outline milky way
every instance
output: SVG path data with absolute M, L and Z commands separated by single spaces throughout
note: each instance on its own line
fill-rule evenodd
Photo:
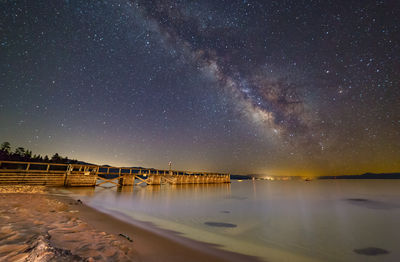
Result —
M 283 76 L 269 77 L 262 71 L 266 69 L 261 65 L 267 62 L 259 59 L 255 68 L 242 70 L 239 64 L 232 63 L 232 55 L 235 51 L 235 46 L 228 42 L 224 47 L 218 49 L 220 39 L 237 39 L 241 33 L 240 29 L 236 32 L 231 30 L 225 31 L 219 27 L 207 26 L 204 22 L 204 13 L 187 10 L 196 6 L 180 8 L 176 1 L 144 1 L 135 3 L 135 7 L 143 9 L 147 18 L 154 19 L 154 23 L 158 25 L 156 29 L 172 47 L 182 50 L 183 55 L 192 63 L 196 64 L 204 73 L 209 75 L 218 82 L 220 87 L 232 97 L 237 105 L 239 110 L 257 124 L 275 134 L 293 135 L 293 133 L 306 133 L 310 127 L 309 119 L 305 115 L 305 108 L 303 99 L 297 91 L 296 83 L 291 82 Z M 246 56 L 247 52 L 242 53 Z
M 22 146 L 42 154 L 58 153 L 90 162 L 118 165 L 164 168 L 171 160 L 175 168 L 259 174 L 312 175 L 372 172 L 391 172 L 400 170 L 400 40 L 400 5 L 395 1 L 144 1 L 73 1 L 7 1 L 1 1 L 0 36 L 0 138 L 16 146 Z

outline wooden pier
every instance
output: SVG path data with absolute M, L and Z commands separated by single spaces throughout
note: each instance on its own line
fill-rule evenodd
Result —
M 203 184 L 230 183 L 230 175 L 221 173 L 195 172 L 185 171 L 149 169 L 143 168 L 116 167 L 92 165 L 72 164 L 39 163 L 35 162 L 26 162 L 0 161 L 0 185 L 15 184 L 57 186 L 75 187 L 76 186 L 100 186 L 104 184 L 109 183 L 119 186 L 130 186 L 143 184 L 150 185 L 156 185 L 171 184 L 175 185 L 184 184 Z

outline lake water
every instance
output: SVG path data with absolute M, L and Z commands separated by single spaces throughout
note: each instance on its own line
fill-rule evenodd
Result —
M 220 245 L 223 249 L 258 257 L 267 261 L 400 261 L 400 180 L 319 180 L 310 182 L 300 181 L 234 181 L 230 184 L 141 186 L 126 187 L 121 191 L 97 187 L 93 189 L 72 189 L 68 191 L 83 200 L 87 204 L 102 211 L 117 216 L 122 214 L 134 224 L 136 220 L 152 222 L 156 227 L 182 233 L 185 237 L 209 243 Z

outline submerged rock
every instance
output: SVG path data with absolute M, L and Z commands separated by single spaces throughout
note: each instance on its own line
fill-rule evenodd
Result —
M 229 223 L 219 222 L 206 222 L 203 224 L 209 225 L 207 226 L 220 227 L 229 228 L 233 228 L 237 227 L 237 225 Z
M 240 200 L 244 200 L 248 199 L 248 197 L 238 196 L 232 196 L 228 197 L 229 199 Z
M 347 200 L 351 202 L 367 202 L 371 200 L 360 198 L 348 198 Z
M 360 198 L 348 198 L 344 200 L 351 204 L 367 208 L 372 209 L 388 210 L 392 209 L 399 208 L 399 206 L 391 203 L 382 202 L 368 199 Z
M 374 256 L 387 254 L 390 252 L 386 250 L 381 248 L 373 247 L 366 247 L 368 248 L 356 249 L 352 250 L 356 253 L 361 255 Z

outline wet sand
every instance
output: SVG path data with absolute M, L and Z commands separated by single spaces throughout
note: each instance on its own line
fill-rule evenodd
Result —
M 36 187 L 0 187 L 0 261 L 7 261 L 142 261 L 259 261 L 255 258 L 217 249 L 213 246 L 180 237 L 178 242 L 171 238 L 162 236 L 144 228 L 132 225 L 91 208 L 79 201 L 74 200 L 68 197 L 49 194 L 46 188 Z M 168 234 L 175 235 L 174 231 Z

